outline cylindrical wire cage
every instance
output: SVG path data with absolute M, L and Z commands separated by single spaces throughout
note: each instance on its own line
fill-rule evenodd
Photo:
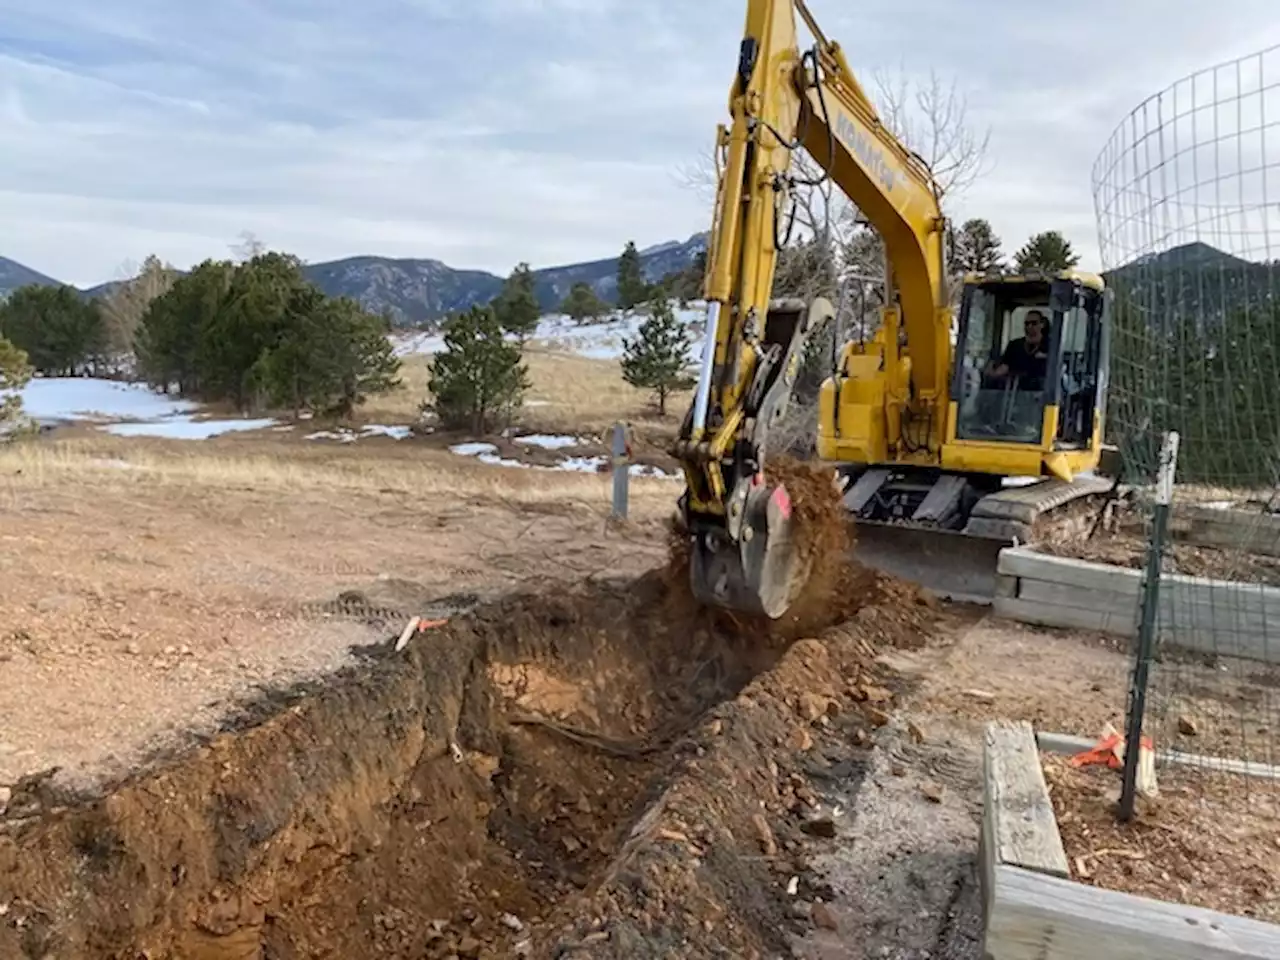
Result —
M 1191 74 L 1144 101 L 1117 127 L 1095 162 L 1092 181 L 1103 270 L 1113 298 L 1107 435 L 1120 449 L 1133 498 L 1129 521 L 1150 544 L 1151 493 L 1163 437 L 1172 430 L 1180 435 L 1175 494 L 1155 619 L 1155 637 L 1144 730 L 1158 749 L 1212 756 L 1220 770 L 1231 760 L 1280 764 L 1280 45 Z

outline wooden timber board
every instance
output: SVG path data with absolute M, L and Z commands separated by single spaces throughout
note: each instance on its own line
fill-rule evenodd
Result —
M 984 957 L 993 960 L 1280 960 L 1280 926 L 1081 884 L 1068 879 L 1068 866 L 1041 768 L 1036 737 L 1029 724 L 1000 721 L 986 726 L 984 746 L 984 797 L 980 857 L 984 918 Z
M 1009 865 L 995 865 L 984 949 L 990 960 L 1221 960 L 1280 960 L 1280 926 L 1090 886 Z
M 1038 625 L 1093 630 L 1132 638 L 1137 633 L 1142 572 L 1115 566 L 1046 555 L 1022 548 L 1007 548 L 1000 553 L 994 611 L 998 616 Z M 1280 662 L 1280 588 L 1181 575 L 1166 575 L 1162 578 L 1157 633 L 1161 642 L 1196 651 L 1272 663 Z

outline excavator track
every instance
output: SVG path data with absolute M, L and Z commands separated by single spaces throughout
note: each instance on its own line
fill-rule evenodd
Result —
M 1070 482 L 1048 478 L 983 494 L 965 475 L 894 471 L 882 479 L 874 468 L 864 472 L 846 488 L 844 502 L 856 524 L 856 558 L 865 565 L 922 586 L 941 597 L 962 602 L 986 604 L 994 600 L 999 552 L 1009 546 L 1036 542 L 1054 522 L 1072 512 L 1090 511 L 1113 491 L 1114 480 L 1098 476 L 1081 476 Z

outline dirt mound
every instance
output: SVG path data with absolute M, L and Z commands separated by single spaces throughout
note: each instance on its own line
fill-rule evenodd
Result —
M 805 584 L 785 614 L 776 620 L 749 617 L 739 613 L 706 609 L 700 612 L 709 622 L 722 624 L 758 642 L 783 643 L 814 635 L 873 607 L 879 616 L 895 620 L 908 631 L 920 625 L 923 615 L 919 609 L 933 603 L 917 586 L 885 576 L 858 563 L 851 555 L 855 545 L 854 529 L 834 482 L 833 469 L 782 455 L 771 460 L 764 469 L 768 483 L 784 485 L 791 499 L 795 518 L 794 532 L 801 564 L 810 570 Z M 667 532 L 668 561 L 664 573 L 672 615 L 683 618 L 698 616 L 698 605 L 689 588 L 690 544 L 684 531 L 673 521 Z

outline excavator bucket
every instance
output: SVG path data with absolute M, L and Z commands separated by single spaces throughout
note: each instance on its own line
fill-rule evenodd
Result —
M 692 592 L 699 602 L 776 619 L 785 613 L 804 585 L 811 563 L 800 551 L 795 536 L 795 524 L 790 497 L 783 485 L 771 486 L 761 483 L 751 489 L 745 499 L 739 536 L 736 541 L 717 528 L 693 537 L 690 571 Z

